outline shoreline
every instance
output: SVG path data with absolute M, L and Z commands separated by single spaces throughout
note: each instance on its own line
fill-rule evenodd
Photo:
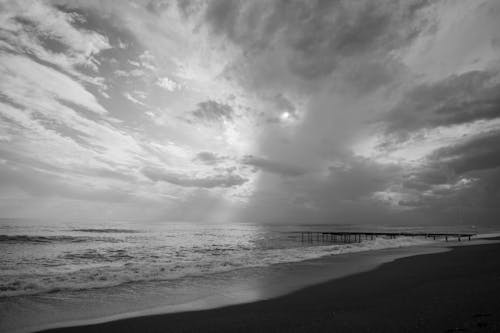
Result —
M 338 286 L 345 284 L 352 284 L 361 277 L 380 274 L 380 271 L 391 270 L 391 266 L 398 266 L 407 261 L 417 261 L 413 265 L 422 266 L 422 258 L 433 257 L 437 260 L 448 261 L 440 257 L 448 255 L 452 257 L 459 253 L 475 253 L 478 248 L 494 246 L 498 255 L 500 252 L 500 245 L 496 244 L 484 245 L 485 241 L 476 241 L 472 244 L 442 244 L 440 253 L 428 254 L 416 253 L 396 256 L 391 259 L 374 265 L 370 268 L 338 277 L 331 277 L 322 281 L 316 281 L 311 285 L 293 289 L 287 293 L 269 293 L 269 297 L 262 297 L 241 302 L 206 307 L 194 308 L 181 312 L 177 311 L 169 313 L 164 311 L 156 313 L 145 311 L 135 316 L 123 314 L 121 318 L 101 318 L 98 322 L 89 320 L 78 322 L 66 322 L 62 328 L 53 326 L 48 329 L 40 327 L 39 329 L 49 332 L 76 332 L 99 331 L 130 331 L 141 330 L 141 325 L 149 331 L 161 331 L 165 329 L 172 331 L 207 331 L 201 323 L 217 321 L 213 328 L 215 332 L 227 330 L 260 331 L 252 324 L 255 320 L 249 322 L 247 316 L 242 313 L 259 311 L 261 307 L 269 308 L 270 312 L 276 314 L 275 318 L 265 316 L 267 322 L 279 323 L 282 316 L 272 308 L 288 299 L 292 301 L 298 297 L 310 300 L 305 294 L 311 291 L 316 295 L 316 302 L 312 302 L 311 306 L 327 302 L 318 290 L 325 286 L 329 289 L 342 288 Z M 309 261 L 322 266 L 333 258 L 338 260 L 340 256 L 333 256 Z M 233 318 L 235 310 L 242 324 L 235 325 Z M 182 317 L 182 323 L 175 324 Z M 343 302 L 337 300 L 337 306 Z M 419 279 L 417 274 L 413 279 Z M 484 244 L 478 246 L 477 242 Z M 438 247 L 432 249 L 436 252 Z M 355 297 L 357 292 L 352 293 Z
M 69 294 L 49 294 L 16 298 L 3 305 L 3 315 L 5 319 L 0 324 L 0 331 L 11 333 L 23 333 L 63 327 L 89 325 L 125 319 L 134 317 L 210 309 L 239 304 L 255 302 L 281 296 L 312 285 L 370 270 L 383 263 L 402 257 L 447 250 L 443 244 L 431 242 L 424 244 L 354 252 L 338 253 L 307 260 L 282 263 L 265 266 L 241 268 L 229 271 L 189 277 L 177 280 L 167 280 L 162 282 L 125 284 L 110 288 L 99 288 L 73 292 Z M 463 245 L 470 244 L 464 241 Z
M 271 299 L 289 294 L 302 289 L 326 282 L 373 270 L 383 264 L 402 258 L 450 251 L 450 249 L 442 244 L 426 244 L 395 248 L 391 248 L 332 255 L 296 262 L 283 263 L 262 267 L 250 267 L 226 272 L 210 274 L 214 277 L 220 277 L 225 280 L 227 276 L 241 272 L 253 272 L 257 277 L 244 274 L 243 276 L 251 280 L 250 285 L 238 283 L 229 285 L 224 292 L 182 303 L 167 305 L 136 311 L 125 312 L 96 318 L 65 321 L 42 326 L 36 330 L 41 331 L 78 326 L 86 326 L 133 318 L 198 311 L 205 311 L 225 307 L 252 303 Z M 34 332 L 28 329 L 9 332 L 16 333 Z M 239 281 L 242 277 L 238 277 L 231 280 Z
M 317 258 L 257 267 L 250 267 L 181 279 L 181 285 L 173 286 L 170 280 L 147 286 L 135 283 L 125 284 L 110 288 L 98 288 L 54 297 L 50 294 L 14 298 L 11 304 L 3 304 L 4 321 L 0 323 L 0 331 L 11 333 L 24 333 L 63 327 L 82 326 L 145 316 L 210 309 L 265 300 L 285 295 L 312 285 L 374 269 L 380 264 L 403 257 L 449 250 L 442 244 L 432 242 L 424 244 L 328 255 Z

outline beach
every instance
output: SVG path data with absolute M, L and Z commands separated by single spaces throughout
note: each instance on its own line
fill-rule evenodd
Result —
M 0 0 L 0 333 L 181 332 L 500 332 L 500 0 L 456 0 L 318 1 L 154 0 L 79 1 L 71 0 Z
M 316 332 L 320 331 L 355 332 L 498 332 L 500 328 L 500 267 L 498 260 L 500 254 L 500 244 L 491 241 L 491 244 L 452 247 L 450 251 L 405 257 L 383 264 L 374 269 L 321 283 L 275 298 L 254 302 L 205 310 L 136 317 L 96 324 L 54 329 L 46 332 L 277 332 Z M 319 264 L 337 259 L 333 256 L 315 260 Z
M 186 223 L 129 223 L 87 224 L 86 228 L 70 223 L 62 224 L 10 223 L 6 220 L 0 235 L 0 331 L 12 333 L 32 332 L 59 327 L 79 326 L 152 315 L 210 309 L 271 299 L 328 281 L 372 270 L 382 264 L 404 257 L 447 251 L 447 242 L 427 237 L 377 237 L 359 242 L 334 242 L 324 239 L 304 241 L 290 230 L 297 230 L 298 226 L 265 226 L 246 224 L 211 224 L 203 226 Z M 368 226 L 322 226 L 299 227 L 303 230 L 369 230 Z M 389 230 L 400 232 L 416 231 L 414 227 L 393 227 Z M 460 244 L 476 244 L 484 240 L 477 240 Z M 388 231 L 387 227 L 379 226 L 378 231 Z

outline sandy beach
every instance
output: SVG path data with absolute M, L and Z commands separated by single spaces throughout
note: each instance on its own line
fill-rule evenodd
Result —
M 499 332 L 500 326 L 500 267 L 497 260 L 500 255 L 500 243 L 455 247 L 449 252 L 421 255 L 403 258 L 384 264 L 373 270 L 315 285 L 296 292 L 268 300 L 207 310 L 131 318 L 98 324 L 54 329 L 46 332 L 264 332 L 316 332 L 320 331 L 357 332 Z

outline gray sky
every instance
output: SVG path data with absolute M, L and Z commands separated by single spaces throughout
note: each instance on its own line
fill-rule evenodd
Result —
M 0 217 L 47 218 L 218 221 L 281 223 L 493 224 L 500 214 L 500 1 L 214 1 L 0 1 Z

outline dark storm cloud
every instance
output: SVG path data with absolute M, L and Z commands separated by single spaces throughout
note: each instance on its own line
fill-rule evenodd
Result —
M 428 213 L 434 213 L 445 219 L 450 218 L 450 210 L 459 209 L 468 210 L 470 215 L 482 216 L 485 220 L 492 220 L 498 212 L 498 200 L 500 196 L 500 131 L 494 131 L 473 137 L 465 142 L 437 150 L 428 158 L 426 166 L 407 175 L 402 183 L 404 191 L 411 194 L 414 199 L 402 200 L 397 204 L 409 208 L 426 208 Z
M 435 152 L 432 157 L 436 162 L 444 164 L 456 174 L 462 174 L 468 172 L 495 168 L 500 167 L 500 131 L 496 131 L 480 135 L 479 135 L 471 139 L 464 143 L 455 145 L 441 149 Z
M 454 214 L 451 210 L 461 207 L 482 215 L 488 221 L 496 214 L 491 204 L 491 198 L 499 198 L 499 189 L 492 188 L 491 181 L 496 181 L 500 178 L 498 170 L 500 166 L 500 131 L 491 131 L 486 133 L 478 134 L 467 140 L 452 144 L 437 150 L 427 157 L 425 164 L 407 174 L 402 183 L 402 193 L 410 194 L 411 199 L 400 200 L 397 205 L 411 209 L 421 209 L 423 213 L 430 214 L 443 220 L 452 219 Z M 497 71 L 470 71 L 457 75 L 451 75 L 439 81 L 418 85 L 403 96 L 398 104 L 384 117 L 387 133 L 396 135 L 390 138 L 397 141 L 404 140 L 416 131 L 423 129 L 431 129 L 441 126 L 445 127 L 470 123 L 480 120 L 486 121 L 500 117 L 500 83 Z
M 484 70 L 466 73 L 471 67 L 450 66 L 450 73 L 457 73 L 446 78 L 438 75 L 433 79 L 420 74 L 421 70 L 411 60 L 421 53 L 423 66 L 435 61 L 452 63 L 458 60 L 438 54 L 435 59 L 424 59 L 431 53 L 420 49 L 422 41 L 433 40 L 449 24 L 442 16 L 444 11 L 454 17 L 455 4 L 438 4 L 428 1 L 270 1 L 256 2 L 234 1 L 211 1 L 205 14 L 205 19 L 214 34 L 243 48 L 244 56 L 240 64 L 231 64 L 232 75 L 268 99 L 268 108 L 278 115 L 288 111 L 268 96 L 306 96 L 310 99 L 300 107 L 300 123 L 291 134 L 277 125 L 261 134 L 259 155 L 272 157 L 273 163 L 306 161 L 309 170 L 318 170 L 339 160 L 325 173 L 306 173 L 299 177 L 284 179 L 273 176 L 281 172 L 267 170 L 260 174 L 256 194 L 252 199 L 253 209 L 248 210 L 249 219 L 254 215 L 271 216 L 277 221 L 311 219 L 329 222 L 337 217 L 353 220 L 356 216 L 365 221 L 388 216 L 382 206 L 388 202 L 405 210 L 426 209 L 425 214 L 439 221 L 443 216 L 435 213 L 457 203 L 457 198 L 483 186 L 482 177 L 489 176 L 496 164 L 497 156 L 493 148 L 483 152 L 441 152 L 440 158 L 428 158 L 422 166 L 384 165 L 368 160 L 343 155 L 355 134 L 367 123 L 372 122 L 378 111 L 393 107 L 382 120 L 388 131 L 398 141 L 420 129 L 469 123 L 478 120 L 489 120 L 499 117 L 499 81 L 494 73 L 489 73 L 480 58 L 473 66 Z M 453 42 L 447 39 L 444 48 L 453 49 Z M 269 118 L 278 124 L 279 117 Z M 465 35 L 462 43 L 469 42 Z
M 492 169 L 478 170 L 470 173 L 475 176 L 470 182 L 462 186 L 450 186 L 438 187 L 428 191 L 425 195 L 421 192 L 416 192 L 417 198 L 410 200 L 400 200 L 399 205 L 413 210 L 410 214 L 419 214 L 427 220 L 442 224 L 443 222 L 455 224 L 463 223 L 473 225 L 489 222 L 496 222 L 500 209 L 498 203 L 500 200 L 500 167 Z M 458 182 L 468 179 L 458 177 Z
M 433 166 L 431 162 L 431 165 L 429 166 L 422 167 L 406 176 L 402 184 L 404 188 L 414 190 L 421 191 L 425 191 L 430 189 L 434 185 L 438 185 L 445 184 L 451 180 L 453 176 L 451 171 L 444 165 L 439 165 Z
M 161 181 L 184 187 L 214 188 L 220 187 L 227 188 L 244 184 L 248 180 L 238 175 L 230 173 L 211 176 L 204 177 L 192 178 L 182 175 L 170 173 L 161 170 L 149 168 L 143 170 L 144 175 L 154 182 Z
M 453 75 L 441 81 L 420 85 L 413 89 L 404 96 L 397 106 L 388 113 L 384 119 L 388 126 L 388 131 L 403 132 L 417 130 L 423 128 L 429 128 L 466 123 L 482 119 L 492 119 L 500 117 L 500 83 L 497 73 L 491 73 L 483 71 L 473 71 L 458 75 Z
M 260 150 L 256 156 L 269 156 L 272 160 L 253 157 L 242 162 L 265 171 L 259 175 L 256 193 L 248 210 L 248 218 L 254 219 L 251 213 L 272 216 L 274 221 L 299 221 L 303 218 L 329 223 L 336 217 L 358 222 L 373 219 L 375 212 L 385 216 L 387 207 L 380 207 L 373 195 L 403 181 L 402 171 L 397 166 L 386 166 L 346 154 L 352 136 L 370 119 L 369 110 L 378 106 L 364 98 L 391 82 L 407 69 L 394 57 L 389 55 L 391 51 L 407 45 L 422 31 L 416 19 L 426 1 L 403 2 L 389 1 L 378 2 L 358 1 L 266 1 L 260 2 L 210 1 L 205 17 L 215 35 L 226 39 L 243 48 L 245 57 L 230 69 L 233 75 L 266 98 L 270 122 L 281 123 L 279 116 L 288 111 L 298 123 L 293 132 L 279 126 L 265 130 L 260 139 Z M 297 117 L 297 108 L 288 97 L 297 97 L 300 102 L 300 117 Z M 332 161 L 340 161 L 343 166 L 333 166 L 325 172 L 325 165 L 333 165 Z M 307 165 L 307 169 L 289 170 L 288 166 Z M 285 180 L 274 175 L 289 176 Z
M 211 122 L 216 122 L 224 120 L 232 120 L 233 118 L 234 112 L 231 106 L 211 100 L 198 103 L 197 109 L 191 112 L 191 115 L 198 119 Z
M 336 187 L 337 182 L 331 176 L 327 180 L 317 181 L 310 179 L 306 182 L 297 183 L 291 182 L 282 185 L 278 193 L 272 189 L 265 191 L 261 187 L 259 192 L 256 192 L 250 206 L 242 215 L 250 219 L 260 219 L 271 222 L 304 223 L 354 223 L 358 224 L 367 223 L 387 223 L 392 220 L 389 207 L 372 198 L 373 190 L 383 190 L 389 182 L 378 182 L 375 187 L 375 181 L 366 187 L 361 182 L 355 191 L 348 187 L 342 187 L 348 191 L 343 192 Z
M 382 204 L 378 205 L 372 196 L 375 192 L 382 191 L 401 180 L 401 170 L 398 166 L 378 164 L 367 159 L 350 156 L 344 156 L 346 163 L 333 165 L 326 170 L 328 174 L 308 173 L 300 177 L 283 181 L 269 174 L 264 174 L 259 189 L 254 193 L 250 207 L 244 212 L 244 216 L 255 219 L 261 218 L 271 222 L 308 223 L 370 223 L 383 219 L 387 222 L 388 207 Z
M 370 195 L 375 192 L 387 189 L 391 183 L 399 181 L 400 168 L 395 165 L 382 165 L 364 158 L 352 157 L 347 165 L 334 166 L 329 167 L 329 176 L 325 188 L 329 198 L 335 197 L 342 199 L 356 200 L 364 196 Z
M 233 42 L 253 50 L 266 47 L 271 43 L 282 43 L 289 52 L 286 59 L 291 71 L 302 78 L 309 79 L 327 76 L 335 69 L 342 58 L 363 54 L 369 51 L 381 49 L 386 51 L 407 42 L 419 33 L 418 27 L 411 24 L 414 17 L 418 10 L 427 4 L 427 1 L 406 1 L 401 3 L 388 1 L 375 3 L 370 1 L 357 2 L 345 1 L 293 1 L 249 2 L 225 0 L 210 1 L 204 17 L 216 34 L 225 36 Z
M 292 165 L 287 164 L 279 161 L 275 161 L 265 158 L 248 155 L 243 158 L 242 161 L 243 164 L 252 166 L 258 169 L 283 176 L 294 177 L 302 175 L 306 173 L 306 170 L 300 167 Z

